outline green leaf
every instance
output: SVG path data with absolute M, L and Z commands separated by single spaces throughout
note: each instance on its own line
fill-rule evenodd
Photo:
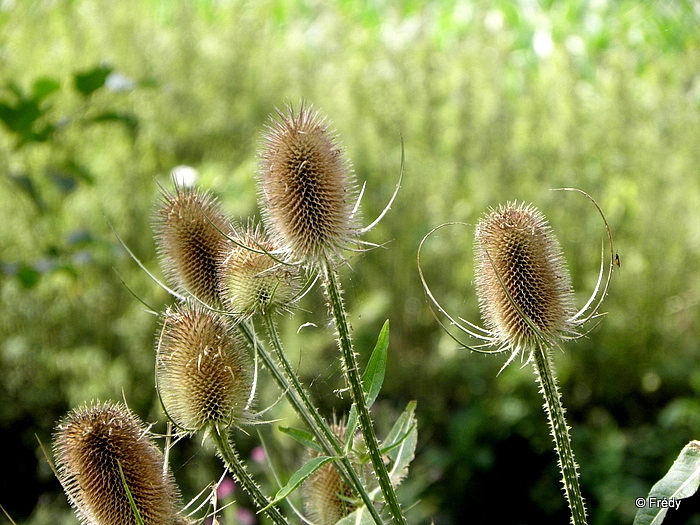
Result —
M 347 422 L 345 437 L 345 451 L 346 455 L 352 448 L 353 444 L 353 438 L 355 434 L 358 424 L 358 415 L 356 405 L 353 403 L 350 409 L 348 417 Z
M 101 65 L 92 69 L 74 74 L 74 83 L 76 88 L 84 97 L 88 97 L 97 90 L 103 87 L 107 78 L 112 71 L 111 67 L 105 65 Z
M 368 363 L 362 378 L 363 386 L 367 407 L 371 408 L 377 397 L 382 387 L 385 374 L 389 341 L 389 321 L 386 320 L 381 330 L 376 344 Z M 358 416 L 355 404 L 352 404 L 349 415 L 346 430 L 345 441 L 347 451 L 352 447 L 352 438 L 356 430 L 358 422 Z
M 336 522 L 336 525 L 376 525 L 371 515 L 365 506 L 362 506 L 347 516 Z
M 323 451 L 322 447 L 315 441 L 313 434 L 307 431 L 299 429 L 288 427 L 282 427 L 278 427 L 280 431 L 288 435 L 304 446 L 321 454 Z
M 32 91 L 32 98 L 38 103 L 56 91 L 60 89 L 60 83 L 54 79 L 47 77 L 42 77 L 34 80 Z
M 700 441 L 691 441 L 683 449 L 665 476 L 653 486 L 647 498 L 639 498 L 637 501 L 639 509 L 634 521 L 634 525 L 657 525 L 661 524 L 669 508 L 678 508 L 680 500 L 691 496 L 696 493 L 700 484 Z
M 117 463 L 123 487 L 124 488 L 133 513 L 137 523 L 137 525 L 144 525 L 144 523 L 134 499 L 130 490 L 127 483 L 121 464 L 119 462 Z
M 389 342 L 389 321 L 386 320 L 381 330 L 376 344 L 362 378 L 365 395 L 368 409 L 370 408 L 376 399 L 381 389 L 385 375 L 387 359 L 387 353 Z
M 393 485 L 398 486 L 407 474 L 410 462 L 414 459 L 417 442 L 417 424 L 415 416 L 416 401 L 411 401 L 395 423 L 384 442 L 382 449 L 392 461 L 392 465 L 389 475 Z
M 337 459 L 337 458 L 329 456 L 320 456 L 312 459 L 304 465 L 292 475 L 287 484 L 278 491 L 273 500 L 264 508 L 259 511 L 261 512 L 285 499 L 300 485 L 309 477 L 315 473 L 320 468 L 326 464 Z

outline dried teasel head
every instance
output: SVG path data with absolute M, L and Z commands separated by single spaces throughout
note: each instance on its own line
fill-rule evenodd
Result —
M 213 425 L 226 427 L 236 422 L 246 421 L 253 383 L 250 365 L 245 347 L 238 338 L 228 318 L 198 305 L 184 303 L 170 308 L 163 315 L 162 326 L 157 343 L 156 372 L 157 387 L 166 413 L 176 426 L 188 432 L 207 430 Z
M 188 523 L 185 518 L 177 514 L 179 495 L 172 476 L 164 472 L 164 456 L 151 439 L 147 430 L 138 418 L 124 405 L 106 402 L 83 406 L 74 410 L 58 423 L 53 444 L 59 479 L 81 522 L 92 525 L 125 525 L 137 523 L 124 486 L 125 480 L 141 517 L 146 525 L 167 525 Z
M 287 250 L 294 259 L 312 264 L 331 259 L 350 244 L 356 232 L 354 206 L 356 191 L 354 174 L 344 152 L 326 120 L 313 109 L 302 105 L 298 112 L 288 106 L 284 112 L 278 110 L 278 119 L 272 119 L 264 138 L 263 148 L 260 154 L 259 181 L 259 199 L 265 223 L 276 244 Z
M 491 211 L 477 223 L 475 238 L 476 278 L 476 290 L 483 319 L 487 329 L 493 334 L 497 344 L 517 351 L 524 348 L 532 348 L 543 336 L 549 340 L 553 340 L 563 333 L 570 332 L 576 327 L 571 320 L 575 313 L 574 296 L 570 278 L 561 248 L 547 220 L 536 208 L 530 205 L 508 203 Z
M 301 278 L 298 266 L 289 264 L 279 259 L 281 255 L 267 234 L 258 226 L 249 223 L 244 231 L 232 235 L 221 255 L 219 266 L 219 294 L 225 308 L 240 317 L 246 318 L 256 314 L 266 314 L 278 310 L 287 310 L 299 296 L 301 291 Z
M 223 232 L 228 232 L 230 228 L 229 220 L 213 195 L 195 188 L 176 186 L 174 194 L 163 191 L 161 201 L 154 216 L 153 225 L 158 251 L 164 271 L 169 282 L 178 294 L 191 294 L 204 303 L 215 306 L 219 304 L 216 265 L 217 259 L 227 239 Z
M 303 483 L 303 498 L 306 511 L 311 522 L 317 525 L 333 525 L 357 509 L 358 505 L 351 489 L 346 483 L 334 463 L 330 462 L 320 468 Z M 341 423 L 331 424 L 331 430 L 342 440 L 345 435 L 345 425 Z M 315 452 L 310 452 L 310 459 L 319 455 Z

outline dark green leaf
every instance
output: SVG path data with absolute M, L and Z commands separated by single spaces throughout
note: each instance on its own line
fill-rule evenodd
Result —
M 83 72 L 81 72 L 74 74 L 74 83 L 76 88 L 83 96 L 88 97 L 97 90 L 103 87 L 107 78 L 112 71 L 112 67 L 101 65 L 97 67 Z
M 40 276 L 39 272 L 33 268 L 27 265 L 23 264 L 18 268 L 16 275 L 17 278 L 23 287 L 27 289 L 31 288 L 37 284 L 39 280 Z
M 33 100 L 37 102 L 41 101 L 56 91 L 60 89 L 60 83 L 52 78 L 45 77 L 36 79 L 33 85 L 32 96 Z
M 696 493 L 700 484 L 700 441 L 691 441 L 683 449 L 665 476 L 653 486 L 647 498 L 641 498 L 636 501 L 639 508 L 634 521 L 634 525 L 660 525 L 665 517 L 670 504 L 680 505 L 680 500 L 691 496 Z

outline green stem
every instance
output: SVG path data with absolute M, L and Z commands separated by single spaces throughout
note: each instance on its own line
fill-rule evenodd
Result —
M 258 508 L 265 509 L 264 511 L 277 525 L 289 525 L 288 521 L 275 506 L 270 506 L 270 502 L 248 472 L 228 438 L 226 433 L 226 429 L 215 425 L 211 430 L 211 434 L 221 457 L 226 467 L 233 475 L 236 480 L 251 497 Z
M 378 482 L 392 519 L 395 525 L 407 525 L 401 509 L 382 457 L 379 445 L 364 394 L 355 353 L 350 335 L 347 317 L 342 298 L 342 294 L 337 274 L 331 262 L 327 260 L 325 266 L 324 290 L 329 301 L 337 332 L 338 343 L 341 351 L 346 377 L 349 384 L 353 401 L 357 409 L 360 426 Z
M 278 360 L 285 372 L 280 371 L 279 367 L 265 347 L 255 338 L 251 327 L 245 321 L 239 324 L 240 329 L 250 344 L 255 346 L 265 365 L 269 369 L 281 390 L 285 393 L 296 412 L 312 432 L 327 455 L 341 457 L 339 469 L 346 482 L 353 487 L 356 493 L 360 496 L 376 524 L 381 525 L 382 521 L 380 516 L 351 462 L 344 454 L 343 449 L 337 437 L 330 428 L 308 396 L 286 357 L 273 320 L 270 315 L 264 315 L 266 325 L 272 345 L 276 352 Z
M 534 357 L 533 365 L 545 402 L 544 408 L 547 415 L 559 460 L 559 465 L 562 473 L 564 488 L 567 500 L 572 513 L 572 524 L 577 525 L 586 525 L 586 517 L 585 503 L 581 494 L 578 478 L 578 473 L 570 438 L 569 429 L 564 416 L 565 411 L 562 405 L 554 367 L 549 349 L 539 343 L 532 353 Z

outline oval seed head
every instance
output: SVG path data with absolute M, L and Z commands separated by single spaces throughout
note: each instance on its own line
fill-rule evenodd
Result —
M 483 319 L 487 328 L 495 334 L 498 343 L 514 350 L 532 347 L 542 334 L 549 339 L 555 338 L 563 332 L 572 330 L 571 318 L 575 312 L 572 286 L 561 248 L 545 217 L 531 205 L 508 203 L 497 210 L 492 210 L 477 223 L 475 239 L 476 269 L 476 290 Z M 522 314 L 526 316 L 537 329 L 528 324 Z
M 207 428 L 213 424 L 227 426 L 238 420 L 243 420 L 252 387 L 252 378 L 245 348 L 235 334 L 228 318 L 202 307 L 188 304 L 168 308 L 164 315 L 158 344 L 156 362 L 156 378 L 160 395 L 165 411 L 174 424 L 188 432 L 193 432 Z
M 276 253 L 276 247 L 260 227 L 249 224 L 246 230 L 233 236 L 233 241 L 228 240 L 219 265 L 219 294 L 225 308 L 239 316 L 246 318 L 256 314 L 265 314 L 280 309 L 287 310 L 300 293 L 301 288 L 299 266 L 285 264 L 271 254 Z
M 187 523 L 176 511 L 179 495 L 171 475 L 164 473 L 164 456 L 149 437 L 147 430 L 137 417 L 123 404 L 95 403 L 90 406 L 84 406 L 70 412 L 57 426 L 53 444 L 59 479 L 81 522 L 92 525 L 125 525 L 137 523 L 123 484 L 120 468 L 141 517 L 146 525 L 171 525 L 175 523 Z
M 183 294 L 190 294 L 210 305 L 218 305 L 216 274 L 216 260 L 227 238 L 221 233 L 230 229 L 229 221 L 213 195 L 191 187 L 176 187 L 175 194 L 163 192 L 161 204 L 155 213 L 153 225 L 157 247 L 163 269 L 167 279 L 176 292 Z
M 346 483 L 333 462 L 329 462 L 322 466 L 303 483 L 303 496 L 305 508 L 311 522 L 317 525 L 333 525 L 357 509 L 352 490 Z M 330 429 L 342 440 L 345 435 L 345 424 L 333 424 Z M 317 457 L 318 453 L 311 451 L 309 459 Z
M 346 157 L 327 121 L 311 108 L 306 108 L 302 108 L 295 113 L 290 106 L 285 113 L 278 111 L 279 119 L 272 119 L 264 138 L 263 149 L 260 156 L 259 181 L 260 205 L 266 225 L 278 245 L 284 247 L 295 259 L 312 263 L 331 258 L 344 248 L 348 246 L 356 230 L 353 212 L 355 189 L 354 174 Z

